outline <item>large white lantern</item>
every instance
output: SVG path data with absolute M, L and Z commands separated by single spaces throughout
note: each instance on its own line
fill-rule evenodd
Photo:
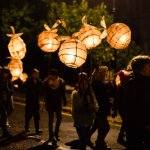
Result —
M 131 31 L 130 29 L 126 24 L 122 23 L 115 23 L 111 25 L 107 30 L 107 41 L 111 46 L 112 48 L 119 49 L 125 49 L 129 44 L 131 40 Z
M 24 33 L 20 33 L 16 34 L 15 33 L 14 27 L 11 26 L 11 28 L 13 32 L 13 34 L 7 34 L 8 37 L 11 37 L 11 39 L 8 45 L 8 47 L 11 57 L 17 59 L 23 59 L 25 57 L 26 51 L 26 45 L 22 39 L 19 37 Z
M 73 68 L 77 68 L 84 64 L 86 60 L 87 56 L 87 52 L 85 44 L 80 41 L 80 40 L 74 38 L 70 38 L 72 39 L 69 39 L 63 42 L 61 46 L 58 54 L 61 61 L 62 62 L 67 66 Z
M 18 79 L 22 73 L 23 71 L 23 64 L 21 60 L 19 59 L 11 59 L 11 60 L 8 65 L 8 67 L 12 76 L 13 79 Z

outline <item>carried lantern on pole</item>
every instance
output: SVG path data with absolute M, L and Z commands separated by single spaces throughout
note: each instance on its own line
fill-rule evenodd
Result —
M 19 78 L 23 71 L 23 64 L 21 60 L 20 59 L 16 59 L 12 58 L 8 65 L 8 67 L 12 76 L 12 79 L 15 80 Z
M 56 39 L 58 38 L 55 37 L 58 37 L 57 30 L 58 29 L 56 29 L 59 24 L 61 23 L 64 28 L 66 28 L 66 25 L 64 21 L 62 20 L 57 20 L 53 26 L 52 27 L 51 29 L 48 25 L 44 24 L 44 26 L 46 30 L 39 34 L 38 39 L 38 45 L 41 49 L 42 50 L 45 52 L 53 52 L 57 51 L 57 50 L 60 46 L 60 41 Z
M 63 42 L 61 46 L 58 54 L 61 61 L 62 62 L 67 66 L 73 68 L 77 68 L 84 64 L 85 62 L 87 57 L 87 53 L 86 46 L 84 43 L 79 40 L 75 38 L 70 38 Z
M 129 44 L 131 40 L 131 31 L 130 29 L 126 24 L 122 23 L 115 23 L 111 25 L 107 30 L 107 41 L 111 46 L 112 48 L 119 49 L 125 49 Z
M 11 37 L 11 39 L 8 45 L 8 47 L 11 57 L 17 59 L 23 59 L 25 57 L 26 51 L 26 45 L 22 39 L 19 37 L 24 33 L 19 33 L 15 34 L 15 30 L 13 26 L 10 26 L 12 30 L 13 34 L 7 34 L 8 37 Z
M 78 38 L 79 40 L 85 44 L 87 49 L 91 49 L 94 48 L 100 44 L 103 38 L 107 37 L 105 36 L 106 37 L 102 37 L 103 35 L 99 29 L 94 26 L 87 24 L 87 18 L 85 15 L 82 19 L 83 27 L 79 30 L 78 35 L 79 33 Z

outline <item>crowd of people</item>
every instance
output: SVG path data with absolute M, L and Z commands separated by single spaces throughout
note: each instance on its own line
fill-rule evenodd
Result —
M 117 141 L 121 144 L 125 146 L 127 150 L 150 150 L 150 98 L 149 94 L 150 90 L 150 57 L 146 55 L 139 55 L 132 58 L 125 70 L 118 71 L 115 75 L 115 82 L 106 82 L 105 78 L 108 71 L 108 66 L 101 66 L 95 69 L 90 78 L 86 72 L 80 72 L 78 76 L 78 81 L 71 95 L 72 105 L 72 113 L 73 123 L 80 141 L 80 150 L 86 150 L 87 145 L 88 146 L 95 150 L 107 150 L 112 149 L 106 145 L 105 139 L 110 130 L 110 126 L 108 120 L 108 116 L 116 117 L 119 114 L 122 120 L 122 124 L 120 130 Z M 50 73 L 43 81 L 39 77 L 39 72 L 37 69 L 33 69 L 30 76 L 25 83 L 19 82 L 21 87 L 25 89 L 25 118 L 24 129 L 26 133 L 30 132 L 29 124 L 32 117 L 34 118 L 35 129 L 35 133 L 40 135 L 43 132 L 40 128 L 40 113 L 39 102 L 40 96 L 43 96 L 45 101 L 45 107 L 48 114 L 49 139 L 48 141 L 50 145 L 55 146 L 60 139 L 59 137 L 59 133 L 62 117 L 61 113 L 62 107 L 67 105 L 67 101 L 65 93 L 65 84 L 63 79 L 59 77 L 58 69 L 51 69 Z M 12 137 L 7 128 L 8 120 L 8 116 L 13 112 L 13 84 L 9 70 L 3 67 L 0 72 L 0 126 L 2 130 L 3 137 L 8 139 Z M 92 143 L 91 137 L 97 129 L 97 135 L 95 143 Z M 53 127 L 54 119 L 54 114 L 56 114 L 56 119 L 55 128 Z M 110 101 L 110 97 L 113 97 L 113 107 Z

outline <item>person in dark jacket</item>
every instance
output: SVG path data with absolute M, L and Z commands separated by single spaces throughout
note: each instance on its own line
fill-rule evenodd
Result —
M 59 130 L 62 118 L 61 112 L 62 108 L 62 104 L 64 107 L 67 103 L 67 102 L 65 94 L 65 86 L 64 81 L 63 79 L 59 77 L 58 72 L 59 71 L 55 69 L 51 69 L 50 71 L 50 75 L 45 79 L 44 84 L 44 88 L 45 106 L 48 113 L 49 119 L 49 145 L 56 145 L 58 140 L 59 140 Z M 56 112 L 56 118 L 57 118 L 54 132 L 53 129 L 53 125 L 54 115 Z
M 0 125 L 2 129 L 2 135 L 3 133 L 2 137 L 6 138 L 10 138 L 11 136 L 11 135 L 8 130 L 7 127 L 7 118 L 10 112 L 10 110 L 12 106 L 12 102 L 13 86 L 9 70 L 4 68 L 4 70 L 3 68 L 0 74 Z
M 124 101 L 125 93 L 125 88 L 128 81 L 129 81 L 131 72 L 126 70 L 120 70 L 117 74 L 115 81 L 116 88 L 115 92 L 114 105 L 114 111 L 112 115 L 113 118 L 117 116 L 118 112 L 122 120 L 122 122 L 119 134 L 117 140 L 118 143 L 125 146 L 126 148 L 126 130 L 124 111 L 125 111 L 124 109 L 124 105 L 125 99 Z
M 91 132 L 91 137 L 97 128 L 98 129 L 98 133 L 96 143 L 96 149 L 99 150 L 101 149 L 104 150 L 108 149 L 105 142 L 105 138 L 108 133 L 110 129 L 110 127 L 107 118 L 109 114 L 110 116 L 110 107 L 109 98 L 108 87 L 105 82 L 106 72 L 107 74 L 108 69 L 109 68 L 105 66 L 101 66 L 95 71 L 92 83 L 92 88 L 96 97 L 97 103 L 98 101 L 99 108 L 94 124 L 90 132 Z
M 150 148 L 150 57 L 145 55 L 139 55 L 134 57 L 133 58 L 129 64 L 130 64 L 133 71 L 133 75 L 126 86 L 124 112 L 126 124 L 127 148 L 129 150 L 149 150 Z
M 30 132 L 29 127 L 29 123 L 32 117 L 34 117 L 35 130 L 36 134 L 41 134 L 42 132 L 39 127 L 39 123 L 40 117 L 39 108 L 40 110 L 39 103 L 40 94 L 42 91 L 43 86 L 43 82 L 39 77 L 39 71 L 37 69 L 33 69 L 31 73 L 31 77 L 28 78 L 24 85 L 26 90 L 26 92 L 25 99 L 26 97 L 25 105 L 26 103 L 25 110 L 25 132 Z

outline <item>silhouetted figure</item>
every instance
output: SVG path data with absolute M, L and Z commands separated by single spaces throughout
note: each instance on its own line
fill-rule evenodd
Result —
M 130 72 L 125 70 L 120 70 L 117 74 L 115 81 L 116 81 L 116 89 L 114 103 L 114 111 L 112 115 L 112 117 L 116 117 L 118 112 L 122 120 L 122 122 L 119 134 L 117 140 L 118 143 L 123 145 L 126 146 L 126 125 L 125 125 L 124 106 L 125 98 L 124 100 L 125 94 L 125 89 L 126 85 L 130 78 Z
M 39 71 L 37 69 L 33 69 L 31 73 L 31 75 L 27 80 L 24 85 L 26 89 L 26 94 L 25 99 L 26 97 L 25 105 L 26 103 L 25 110 L 25 130 L 26 132 L 30 132 L 29 127 L 29 123 L 32 117 L 34 118 L 35 130 L 36 134 L 41 134 L 42 132 L 39 127 L 40 114 L 39 109 L 40 111 L 40 107 L 39 100 L 40 96 L 43 86 L 43 82 L 39 77 Z
M 6 138 L 10 138 L 11 136 L 9 132 L 8 133 L 7 124 L 7 119 L 8 115 L 10 112 L 10 110 L 12 106 L 12 99 L 13 89 L 13 85 L 11 80 L 10 73 L 8 69 L 2 69 L 0 75 L 0 125 L 2 129 L 2 135 L 3 133 L 2 137 Z
M 108 68 L 106 66 L 102 66 L 95 71 L 94 76 L 92 80 L 92 88 L 96 97 L 97 103 L 98 101 L 99 109 L 97 113 L 96 118 L 94 122 L 94 124 L 90 132 L 91 137 L 93 133 L 98 129 L 98 133 L 96 141 L 96 150 L 106 150 L 107 148 L 105 141 L 105 138 L 108 133 L 110 129 L 109 123 L 107 119 L 108 115 L 110 115 L 110 109 L 109 96 L 109 92 L 107 84 L 105 82 L 106 72 L 107 74 Z
M 96 101 L 90 85 L 89 80 L 87 74 L 83 73 L 80 73 L 79 75 L 78 84 L 78 88 L 72 92 L 72 116 L 74 121 L 74 125 L 76 129 L 77 133 L 79 137 L 80 143 L 80 150 L 86 150 L 86 146 L 88 145 L 91 147 L 93 147 L 92 143 L 88 143 L 90 142 L 90 129 L 92 125 L 95 118 L 96 108 Z
M 67 102 L 65 94 L 65 86 L 64 81 L 63 79 L 59 77 L 58 72 L 56 69 L 51 69 L 50 71 L 50 75 L 45 79 L 44 84 L 45 105 L 47 112 L 48 110 L 49 122 L 49 144 L 52 145 L 56 145 L 56 144 L 59 139 L 59 130 L 62 118 L 61 112 L 62 110 L 62 105 L 66 106 Z M 55 113 L 57 118 L 55 126 L 55 130 L 53 132 L 54 115 Z
M 130 63 L 133 73 L 133 75 L 126 86 L 125 101 L 125 105 L 124 112 L 126 124 L 127 145 L 127 150 L 150 150 L 150 57 L 145 55 L 134 56 Z

